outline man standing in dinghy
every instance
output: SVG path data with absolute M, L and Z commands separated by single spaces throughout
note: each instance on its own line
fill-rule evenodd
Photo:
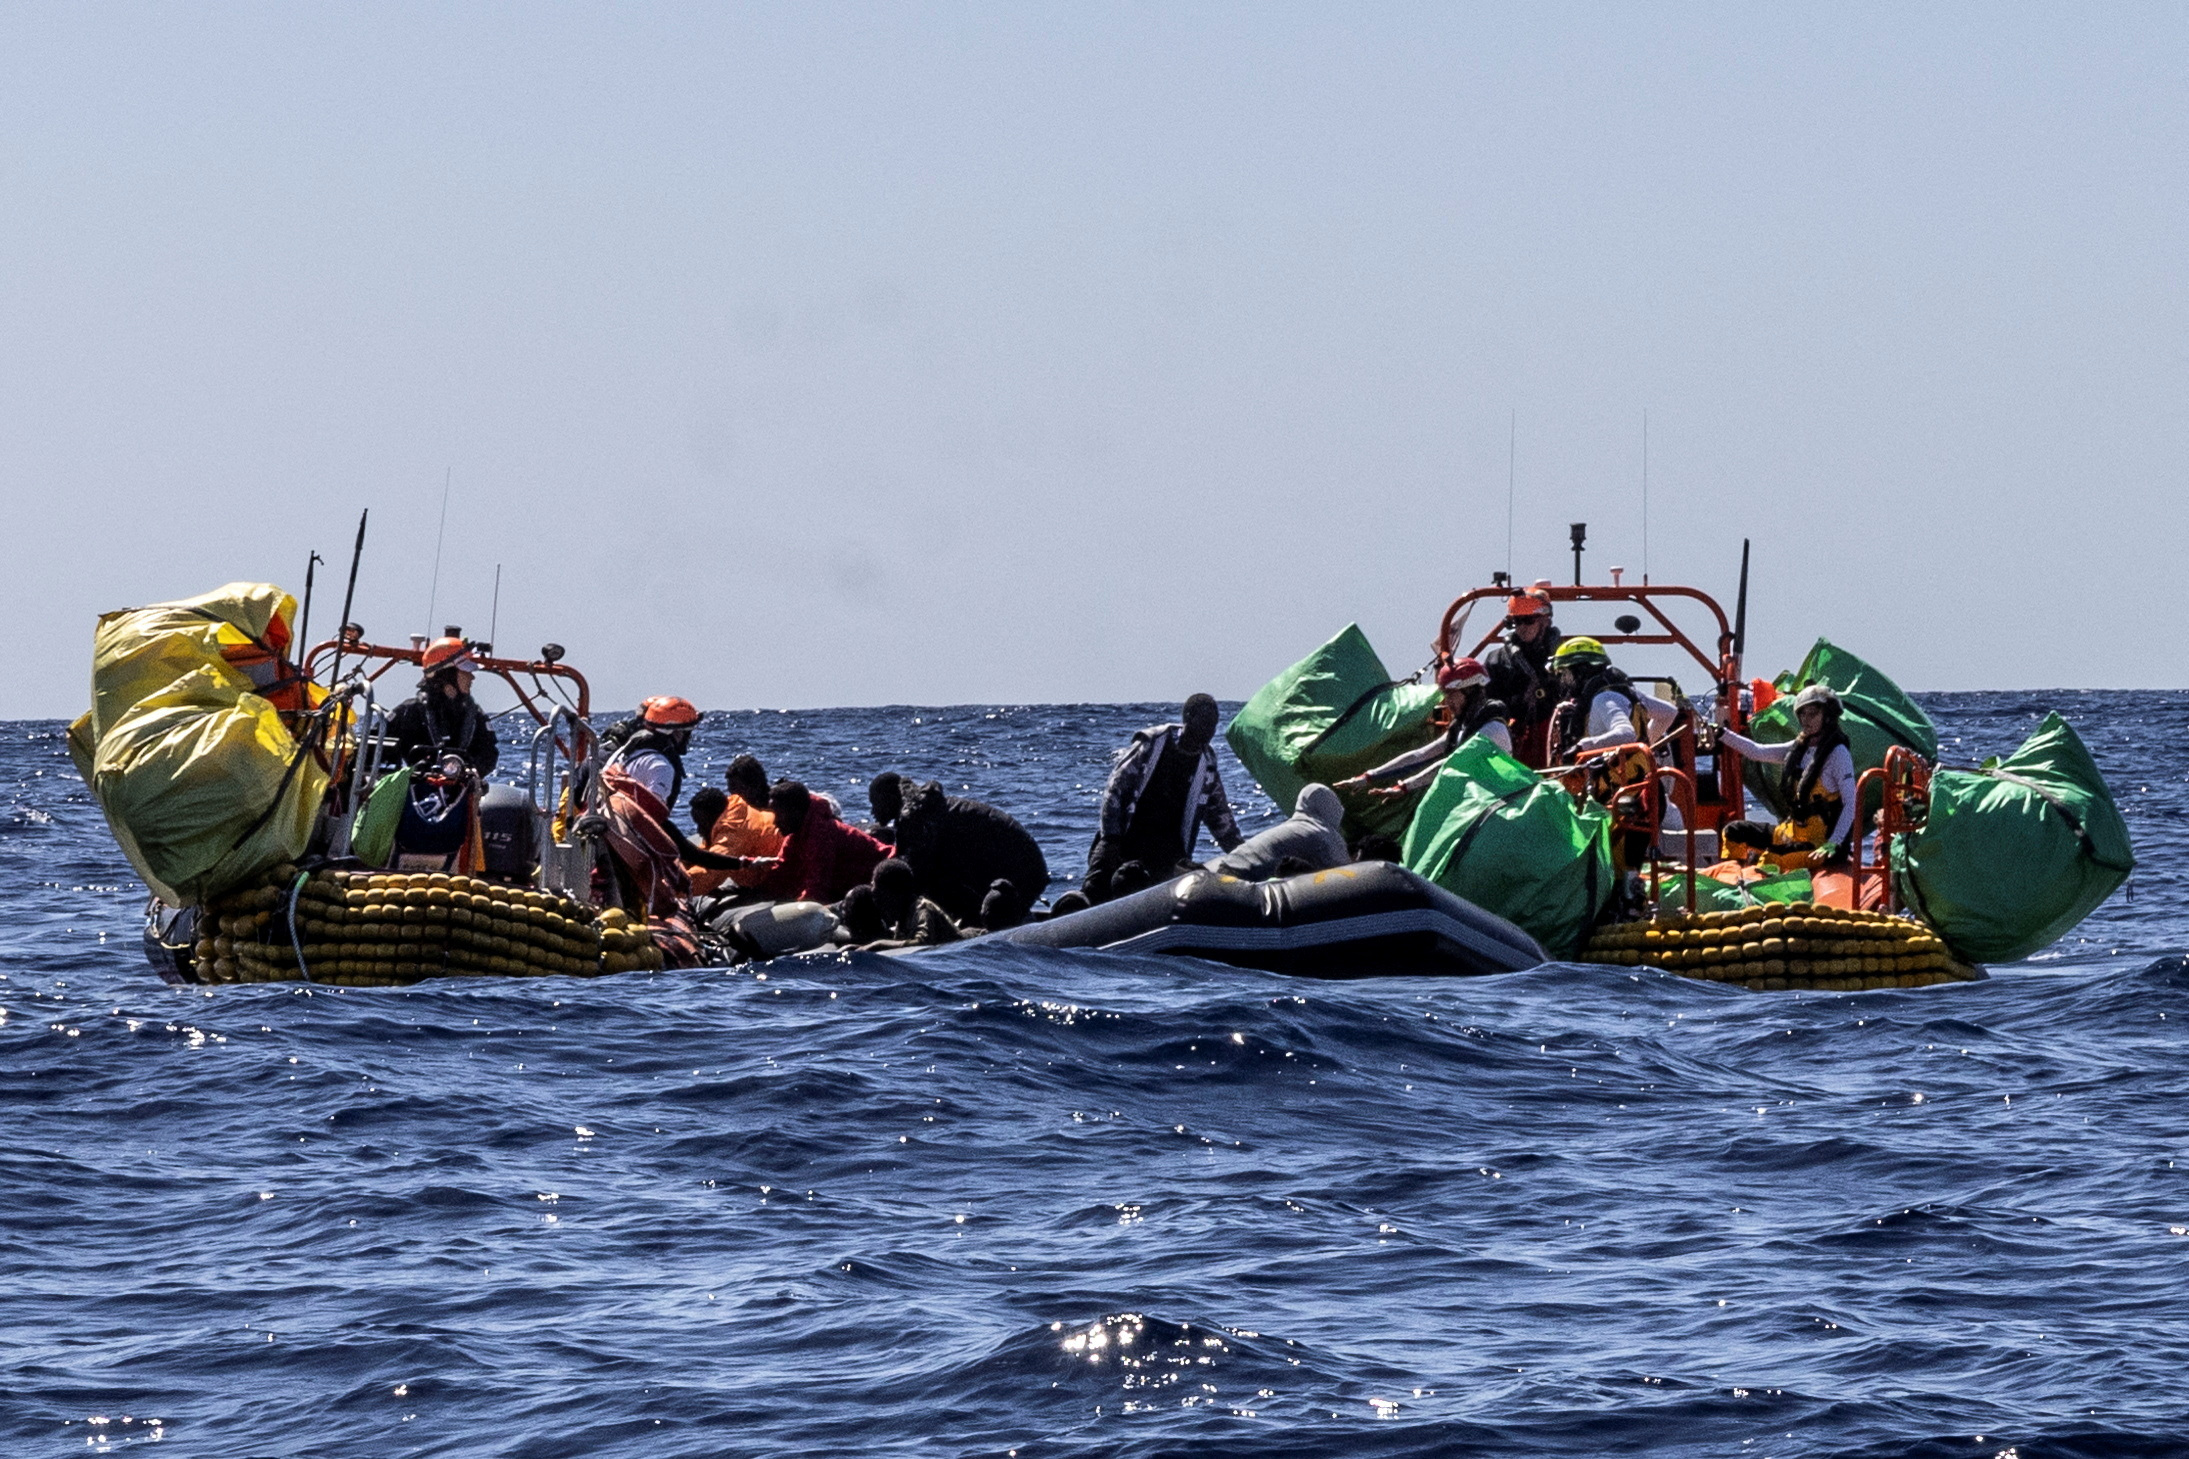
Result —
M 1121 867 L 1136 863 L 1151 881 L 1165 880 L 1192 862 L 1192 851 L 1204 824 L 1220 848 L 1229 853 L 1243 840 L 1222 785 L 1213 746 L 1220 715 L 1215 699 L 1199 692 L 1185 700 L 1180 723 L 1152 726 L 1137 733 L 1118 759 L 1105 787 L 1098 832 L 1090 850 L 1085 888 L 1092 900 L 1106 900 L 1112 878 Z

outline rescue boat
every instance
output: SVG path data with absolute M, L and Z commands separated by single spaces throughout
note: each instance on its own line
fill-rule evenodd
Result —
M 1554 957 L 1648 965 L 1754 988 L 1908 986 L 1981 977 L 1979 963 L 2024 958 L 2072 928 L 2118 886 L 2134 865 L 2125 825 L 2099 772 L 2070 724 L 2052 715 L 2015 755 L 1973 766 L 1943 763 L 1929 717 L 1874 666 L 1821 639 L 1800 667 L 1768 681 L 1745 674 L 1749 550 L 1745 543 L 1733 613 L 1701 587 L 1634 581 L 1613 567 L 1608 582 L 1583 581 L 1585 525 L 1575 524 L 1573 582 L 1516 585 L 1505 573 L 1455 596 L 1438 619 L 1428 664 L 1394 678 L 1354 625 L 1264 686 L 1235 717 L 1227 736 L 1244 765 L 1281 805 L 1312 780 L 1341 787 L 1351 834 L 1400 838 L 1407 868 L 1532 934 Z M 1445 732 L 1449 714 L 1426 674 L 1488 650 L 1506 624 L 1505 602 L 1519 592 L 1549 602 L 1560 632 L 1594 637 L 1613 656 L 1624 647 L 1672 652 L 1673 670 L 1629 676 L 1677 710 L 1657 734 L 1639 722 L 1630 742 L 1550 764 L 1549 746 L 1519 733 L 1509 755 L 1478 734 L 1456 746 L 1424 793 L 1402 802 L 1370 799 L 1341 782 Z M 1852 854 L 1828 866 L 1746 865 L 1725 853 L 1724 830 L 1759 813 L 1776 822 L 1775 781 L 1722 736 L 1729 731 L 1766 745 L 1795 738 L 1791 698 L 1813 683 L 1833 689 L 1858 772 Z
M 531 658 L 498 656 L 489 642 L 463 639 L 478 676 L 500 682 L 515 702 L 500 716 L 521 729 L 510 748 L 523 767 L 513 782 L 462 788 L 446 845 L 406 846 L 399 835 L 415 812 L 410 768 L 396 762 L 383 687 L 389 673 L 420 668 L 427 642 L 375 644 L 353 623 L 291 663 L 287 653 L 297 601 L 271 584 L 232 584 L 196 598 L 104 615 L 94 644 L 94 707 L 70 727 L 70 751 L 131 862 L 151 890 L 144 933 L 145 954 L 163 980 L 184 984 L 296 978 L 350 984 L 396 984 L 442 973 L 590 973 L 661 965 L 644 923 L 594 905 L 595 846 L 568 834 L 594 744 L 588 682 L 553 643 Z

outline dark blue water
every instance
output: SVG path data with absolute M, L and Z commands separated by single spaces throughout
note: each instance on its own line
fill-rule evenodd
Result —
M 149 1445 L 179 1455 L 1724 1455 L 2121 1456 L 2189 1453 L 2189 914 L 2189 700 L 2177 694 L 1951 695 L 1927 701 L 1958 757 L 2010 749 L 2050 703 L 2073 716 L 2119 789 L 2144 864 L 2132 887 L 2062 945 L 1985 983 L 1893 992 L 1759 995 L 1631 970 L 1561 967 L 1485 980 L 1304 983 L 1196 963 L 972 947 L 914 961 L 831 957 L 759 970 L 360 989 L 164 989 L 136 952 L 138 890 L 67 764 L 57 724 L 0 726 L 0 1454 L 76 1455 Z M 936 774 L 1020 813 L 1065 868 L 1082 856 L 1106 753 L 1152 706 L 742 714 L 709 723 L 703 759 L 745 750 L 859 801 L 876 769 Z M 1232 766 L 1239 800 L 1271 815 Z

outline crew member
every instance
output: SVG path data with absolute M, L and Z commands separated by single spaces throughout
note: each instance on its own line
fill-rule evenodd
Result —
M 1204 824 L 1222 850 L 1229 852 L 1243 840 L 1222 785 L 1212 742 L 1221 716 L 1215 700 L 1207 694 L 1193 694 L 1183 705 L 1181 722 L 1151 726 L 1136 733 L 1119 757 L 1105 787 L 1097 836 L 1090 848 L 1087 881 L 1090 896 L 1102 900 L 1114 872 L 1129 863 L 1138 864 L 1150 882 L 1174 875 L 1182 863 L 1190 865 L 1193 848 Z
M 1450 722 L 1445 731 L 1421 747 L 1404 753 L 1383 764 L 1336 784 L 1335 789 L 1366 792 L 1383 799 L 1415 794 L 1427 788 L 1451 753 L 1470 738 L 1481 735 L 1508 756 L 1514 752 L 1514 741 L 1505 719 L 1513 712 L 1505 702 L 1488 697 L 1487 688 L 1491 677 L 1484 663 L 1468 656 L 1441 667 L 1435 676 Z
M 1678 707 L 1635 687 L 1624 672 L 1613 666 L 1601 643 L 1592 637 L 1564 638 L 1551 660 L 1562 697 L 1552 719 L 1552 763 L 1567 763 L 1583 753 L 1629 744 L 1655 745 L 1678 717 Z
M 1842 726 L 1843 706 L 1837 694 L 1825 684 L 1811 684 L 1795 695 L 1794 710 L 1801 731 L 1794 741 L 1764 745 L 1722 727 L 1717 739 L 1748 759 L 1781 765 L 1779 795 L 1788 812 L 1773 829 L 1768 857 L 1785 870 L 1843 863 L 1850 851 L 1849 837 L 1858 810 L 1858 779 L 1849 742 Z
M 1489 676 L 1487 697 L 1503 702 L 1510 711 L 1516 758 L 1538 770 L 1552 763 L 1549 740 L 1551 719 L 1559 698 L 1550 659 L 1564 639 L 1552 622 L 1552 603 L 1541 585 L 1513 595 L 1506 601 L 1505 638 L 1485 652 L 1482 661 Z
M 684 777 L 683 757 L 702 715 L 690 701 L 678 696 L 656 696 L 643 701 L 636 726 L 618 725 L 620 744 L 599 772 L 596 791 L 602 823 L 597 826 L 612 850 L 624 906 L 654 918 L 688 917 L 691 882 L 685 863 L 720 871 L 746 870 L 755 863 L 745 858 L 721 855 L 697 845 L 675 825 L 671 815 Z
M 444 637 L 429 644 L 422 654 L 423 677 L 416 695 L 398 706 L 388 720 L 398 758 L 418 770 L 464 769 L 480 777 L 490 774 L 498 763 L 498 743 L 491 726 L 470 693 L 478 663 L 470 647 L 460 638 Z M 452 767 L 444 763 L 452 759 L 459 763 Z

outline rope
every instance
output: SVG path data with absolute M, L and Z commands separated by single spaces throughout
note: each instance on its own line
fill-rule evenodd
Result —
M 300 870 L 290 892 L 287 903 L 287 923 L 300 976 L 307 983 L 314 982 L 309 972 L 304 958 L 296 921 L 296 909 L 301 890 L 309 879 L 309 873 Z

